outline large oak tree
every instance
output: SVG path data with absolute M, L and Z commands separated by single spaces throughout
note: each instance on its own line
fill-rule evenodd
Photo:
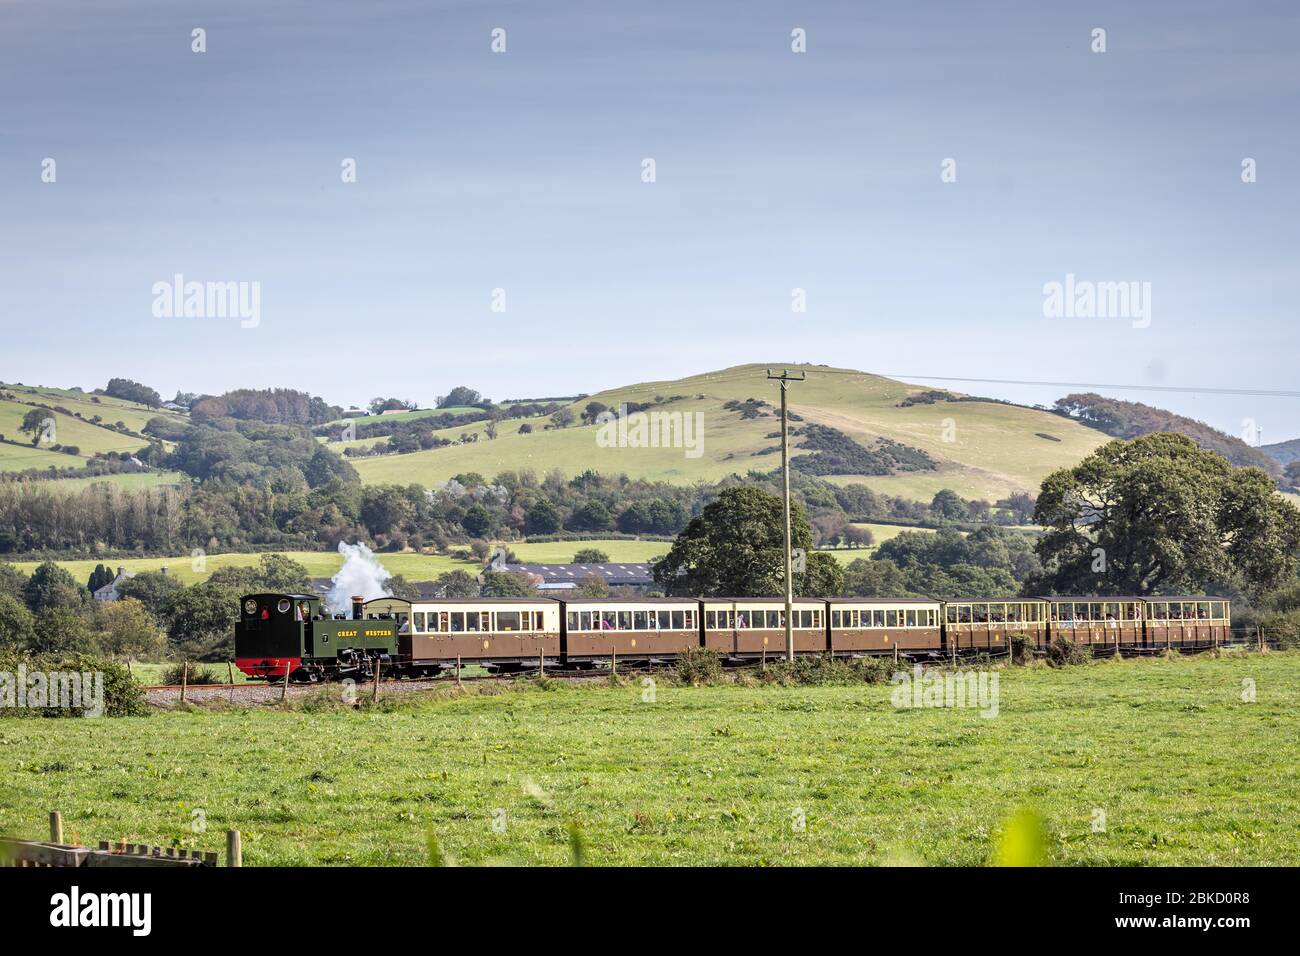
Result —
M 680 533 L 668 554 L 654 565 L 655 581 L 672 595 L 731 596 L 771 596 L 784 594 L 783 519 L 781 499 L 757 487 L 735 487 L 727 489 Z M 810 596 L 837 596 L 843 591 L 844 573 L 831 555 L 814 553 L 812 534 L 807 518 L 797 502 L 791 502 L 791 548 L 804 550 L 807 570 L 793 575 L 794 594 Z
M 1146 595 L 1181 591 L 1200 592 L 1209 587 L 1238 587 L 1256 597 L 1294 579 L 1300 540 L 1300 511 L 1280 496 L 1267 475 L 1253 468 L 1236 469 L 1219 454 L 1202 450 L 1191 439 L 1174 433 L 1159 433 L 1104 445 L 1075 466 L 1054 472 L 1044 480 L 1034 517 L 1047 531 L 1036 547 L 1045 568 L 1045 583 L 1059 592 Z

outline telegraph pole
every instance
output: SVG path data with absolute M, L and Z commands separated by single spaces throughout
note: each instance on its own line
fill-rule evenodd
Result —
M 778 375 L 774 375 L 769 368 L 766 378 L 780 382 L 781 398 L 781 449 L 783 484 L 784 548 L 785 618 L 786 661 L 793 663 L 794 659 L 793 625 L 792 620 L 793 596 L 790 502 L 790 486 L 788 442 L 787 393 L 789 381 L 804 381 L 805 375 L 801 371 L 797 377 L 791 375 L 786 368 Z

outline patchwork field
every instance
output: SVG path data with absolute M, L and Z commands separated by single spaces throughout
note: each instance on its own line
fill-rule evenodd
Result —
M 52 466 L 61 468 L 80 467 L 98 452 L 135 452 L 146 446 L 147 442 L 93 423 L 89 420 L 98 414 L 106 427 L 121 422 L 134 431 L 140 431 L 149 419 L 158 415 L 173 417 L 172 413 L 149 409 L 144 406 L 103 396 L 95 403 L 90 394 L 61 389 L 0 384 L 0 389 L 14 395 L 16 400 L 0 400 L 0 434 L 10 440 L 22 443 L 22 447 L 6 443 L 0 444 L 0 471 L 21 471 Z M 29 446 L 30 436 L 20 432 L 21 421 L 35 406 L 26 402 L 62 407 L 73 415 L 42 408 L 54 422 L 54 435 L 40 447 Z M 145 476 L 111 476 L 101 479 L 125 487 L 138 487 Z M 67 446 L 76 446 L 80 454 L 74 456 L 49 450 L 46 446 L 55 442 Z
M 531 469 L 540 474 L 556 469 L 571 476 L 587 469 L 680 483 L 710 481 L 752 470 L 769 471 L 779 465 L 779 456 L 756 453 L 778 447 L 779 419 L 771 415 L 747 419 L 723 405 L 752 398 L 775 404 L 779 396 L 766 377 L 766 366 L 748 365 L 678 380 L 646 383 L 599 393 L 568 406 L 578 415 L 590 400 L 614 407 L 621 402 L 646 402 L 681 397 L 658 408 L 663 411 L 703 415 L 703 440 L 698 457 L 688 457 L 684 448 L 599 447 L 595 424 L 543 431 L 544 420 L 531 420 L 532 434 L 518 434 L 519 422 L 501 422 L 496 440 L 485 440 L 483 423 L 436 433 L 455 442 L 463 434 L 480 434 L 479 441 L 410 454 L 355 460 L 354 464 L 364 481 L 436 484 L 460 472 L 475 471 L 489 477 L 504 470 Z M 1107 439 L 1101 433 L 1044 411 L 986 402 L 948 402 L 899 408 L 898 402 L 923 388 L 860 372 L 817 366 L 800 366 L 808 379 L 791 387 L 791 410 L 806 420 L 839 429 L 865 445 L 882 436 L 925 450 L 939 462 L 939 471 L 882 476 L 835 476 L 835 482 L 863 481 L 879 491 L 927 502 L 937 491 L 948 487 L 967 497 L 994 500 L 1016 490 L 1036 490 L 1046 473 L 1075 463 Z M 371 445 L 374 439 L 352 444 Z
M 1066 865 L 1292 865 L 1300 855 L 1300 654 L 1101 663 L 1068 669 L 1017 669 L 1000 672 L 998 716 L 989 720 L 977 709 L 895 709 L 889 685 L 830 687 L 659 687 L 521 683 L 516 690 L 488 696 L 473 694 L 363 710 L 162 712 L 146 718 L 85 720 L 0 719 L 0 833 L 40 839 L 51 807 L 63 810 L 65 831 L 82 842 L 109 839 L 219 850 L 226 827 L 242 830 L 246 865 L 427 864 L 431 835 L 446 860 L 462 863 L 567 864 L 576 830 L 589 864 L 874 864 L 981 865 L 991 861 L 1003 821 L 1027 807 L 1045 821 L 1045 860 Z M 195 810 L 206 816 L 207 833 L 190 832 Z M 1246 680 L 1255 682 L 1257 703 L 1241 701 Z

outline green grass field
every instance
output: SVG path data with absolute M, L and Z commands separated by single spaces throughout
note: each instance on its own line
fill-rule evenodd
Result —
M 1299 654 L 1276 653 L 1098 664 L 1066 669 L 1017 669 L 1000 672 L 999 715 L 987 720 L 977 709 L 894 709 L 888 687 L 658 687 L 651 702 L 641 686 L 573 685 L 446 698 L 376 710 L 167 712 L 134 719 L 0 720 L 0 832 L 36 840 L 46 832 L 48 810 L 61 809 L 66 833 L 84 843 L 107 839 L 219 850 L 227 827 L 242 831 L 246 865 L 426 864 L 431 833 L 445 856 L 461 863 L 566 864 L 570 859 L 569 826 L 577 826 L 590 864 L 986 864 L 1005 820 L 1026 807 L 1046 822 L 1046 859 L 1064 865 L 1292 865 L 1300 855 Z M 206 815 L 207 833 L 190 832 L 195 809 Z M 1246 679 L 1257 687 L 1257 703 L 1241 702 Z
M 874 544 L 869 547 L 824 549 L 842 563 L 846 564 L 858 558 L 869 558 L 880 545 L 905 532 L 935 533 L 934 529 L 865 522 L 854 522 L 853 527 L 870 529 L 874 537 Z
M 840 429 L 865 444 L 884 436 L 925 450 L 940 462 L 939 471 L 870 477 L 836 476 L 838 482 L 864 481 L 876 490 L 927 502 L 939 489 L 950 488 L 966 497 L 996 500 L 1015 490 L 1037 490 L 1042 478 L 1054 469 L 1073 464 L 1106 440 L 1104 434 L 1047 412 L 993 403 L 967 402 L 897 407 L 899 400 L 923 388 L 859 372 L 802 365 L 808 380 L 791 387 L 791 409 L 806 420 Z M 501 422 L 498 438 L 415 453 L 355 460 L 353 464 L 366 482 L 437 484 L 460 472 L 475 471 L 489 477 L 505 470 L 531 469 L 540 475 L 556 468 L 569 476 L 587 469 L 679 483 L 716 480 L 753 469 L 767 471 L 779 465 L 777 456 L 753 454 L 779 444 L 768 436 L 780 427 L 776 417 L 746 419 L 723 407 L 728 400 L 754 398 L 774 403 L 778 397 L 762 366 L 748 365 L 673 381 L 644 383 L 597 394 L 569 406 L 577 413 L 591 400 L 615 407 L 621 402 L 685 397 L 662 407 L 665 412 L 703 413 L 703 454 L 689 459 L 682 448 L 605 448 L 598 446 L 596 425 L 545 431 L 533 420 L 534 433 L 518 435 L 518 422 Z M 462 433 L 482 434 L 484 424 L 439 432 L 441 437 L 457 441 Z M 330 445 L 341 451 L 345 443 Z
M 252 567 L 261 560 L 257 552 L 207 555 L 200 570 L 188 554 L 162 558 L 85 559 L 55 562 L 70 572 L 77 581 L 86 581 L 97 564 L 103 563 L 113 568 L 124 567 L 130 573 L 156 571 L 166 565 L 169 573 L 188 584 L 203 580 L 222 567 Z M 613 561 L 642 562 L 667 552 L 670 545 L 666 542 L 625 540 L 574 541 L 532 544 L 515 542 L 508 544 L 523 562 L 568 563 L 579 548 L 594 547 L 606 551 Z M 377 558 L 392 574 L 400 574 L 412 581 L 431 581 L 446 571 L 461 570 L 476 574 L 482 569 L 478 561 L 462 561 L 446 555 L 427 555 L 412 553 L 381 554 Z M 306 566 L 310 577 L 332 577 L 341 567 L 343 558 L 336 552 L 287 551 L 279 553 Z M 33 561 L 10 562 L 28 575 L 41 562 Z
M 666 554 L 671 546 L 671 542 L 627 540 L 616 539 L 608 540 L 543 542 L 537 543 L 509 543 L 508 546 L 523 563 L 570 563 L 578 550 L 596 548 L 608 554 L 611 562 L 628 562 L 641 563 Z

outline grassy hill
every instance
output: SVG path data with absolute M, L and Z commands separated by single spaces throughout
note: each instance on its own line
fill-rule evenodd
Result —
M 14 397 L 0 400 L 0 432 L 8 441 L 0 444 L 0 471 L 17 472 L 35 468 L 80 468 L 98 452 L 134 453 L 147 446 L 148 441 L 119 432 L 113 427 L 119 422 L 138 433 L 150 419 L 157 416 L 180 418 L 173 413 L 106 396 L 49 387 L 0 384 L 0 390 Z M 51 450 L 45 441 L 38 447 L 30 446 L 30 436 L 19 431 L 23 418 L 35 408 L 42 407 L 55 422 L 54 442 L 64 446 L 76 446 L 77 456 Z M 124 487 L 174 483 L 181 477 L 175 473 L 142 473 L 99 477 L 94 481 L 109 481 Z M 59 486 L 69 490 L 88 480 L 70 479 Z M 99 424 L 91 420 L 97 416 L 102 420 Z
M 1267 454 L 1283 466 L 1300 459 L 1300 439 L 1293 439 L 1288 441 L 1261 446 L 1260 450 Z
M 993 500 L 1019 490 L 1035 491 L 1047 472 L 1076 462 L 1108 439 L 1099 432 L 1045 411 L 987 402 L 944 402 L 897 407 L 904 398 L 927 389 L 860 372 L 819 366 L 800 366 L 808 380 L 790 386 L 790 410 L 806 421 L 836 429 L 866 446 L 881 437 L 923 450 L 937 462 L 937 470 L 873 476 L 836 475 L 835 482 L 862 482 L 882 492 L 922 500 L 947 487 L 966 497 Z M 454 441 L 465 433 L 480 435 L 479 441 L 410 454 L 353 460 L 364 481 L 435 485 L 460 472 L 475 471 L 490 477 L 503 470 L 532 469 L 540 474 L 556 469 L 570 476 L 588 469 L 680 483 L 717 480 L 731 474 L 779 467 L 779 454 L 755 454 L 778 446 L 779 419 L 775 407 L 765 408 L 763 417 L 743 418 L 739 411 L 725 408 L 727 402 L 755 399 L 777 405 L 780 392 L 766 377 L 766 365 L 746 365 L 682 379 L 642 383 L 591 395 L 568 406 L 578 415 L 591 400 L 613 407 L 623 403 L 679 398 L 656 407 L 664 412 L 699 413 L 703 416 L 703 454 L 690 459 L 681 448 L 602 448 L 597 445 L 597 426 L 576 424 L 566 429 L 542 430 L 543 420 L 534 420 L 532 434 L 518 434 L 519 421 L 501 422 L 497 439 L 486 441 L 484 423 L 434 433 Z M 343 451 L 344 443 L 330 443 L 330 447 Z

